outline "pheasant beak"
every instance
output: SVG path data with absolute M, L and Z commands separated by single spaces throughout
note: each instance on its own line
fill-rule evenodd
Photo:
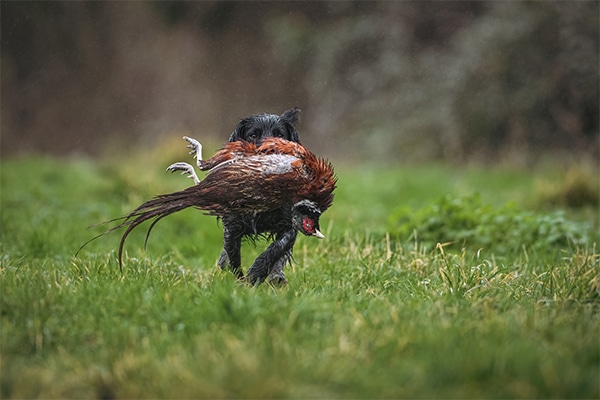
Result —
M 325 237 L 319 230 L 315 230 L 314 236 L 320 239 L 324 239 Z

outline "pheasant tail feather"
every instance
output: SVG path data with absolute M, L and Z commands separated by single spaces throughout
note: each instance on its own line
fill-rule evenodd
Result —
M 121 228 L 127 227 L 120 240 L 118 254 L 119 267 L 122 271 L 122 257 L 124 245 L 127 238 L 131 231 L 144 222 L 149 220 L 153 220 L 147 231 L 144 243 L 146 245 L 151 232 L 155 225 L 164 217 L 192 206 L 202 208 L 201 196 L 197 195 L 196 187 L 191 187 L 184 190 L 168 194 L 158 196 L 144 203 L 127 215 L 122 223 L 111 229 L 109 232 Z

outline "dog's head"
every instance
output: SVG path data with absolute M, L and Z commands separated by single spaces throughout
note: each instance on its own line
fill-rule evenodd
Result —
M 241 120 L 232 133 L 229 139 L 230 142 L 241 140 L 247 141 L 255 144 L 259 144 L 265 139 L 269 137 L 277 137 L 299 143 L 299 136 L 295 126 L 297 119 L 297 115 L 300 111 L 299 107 L 285 111 L 281 116 L 270 114 L 258 114 L 252 115 Z

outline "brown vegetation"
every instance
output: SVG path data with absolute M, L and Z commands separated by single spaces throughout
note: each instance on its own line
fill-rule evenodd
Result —
M 132 144 L 177 132 L 224 141 L 240 118 L 261 111 L 279 113 L 295 105 L 303 109 L 300 127 L 303 142 L 328 154 L 366 160 L 443 160 L 457 162 L 477 160 L 493 161 L 509 157 L 529 163 L 547 152 L 598 158 L 598 112 L 599 4 L 595 2 L 212 2 L 2 2 L 2 156 L 31 152 L 61 154 L 76 152 L 96 154 L 109 143 Z

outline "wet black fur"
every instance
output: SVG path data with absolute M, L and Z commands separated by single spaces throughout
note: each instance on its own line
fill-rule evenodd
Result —
M 286 282 L 283 268 L 291 259 L 297 233 L 292 227 L 290 210 L 282 209 L 254 215 L 236 216 L 226 216 L 222 218 L 224 230 L 224 248 L 218 263 L 221 268 L 228 267 L 236 276 L 243 278 L 240 255 L 242 238 L 253 237 L 257 235 L 268 235 L 274 240 L 255 261 L 246 274 L 246 279 L 253 284 L 258 284 L 268 278 L 271 283 L 281 284 Z M 264 139 L 271 137 L 278 137 L 299 143 L 299 136 L 295 126 L 300 109 L 294 108 L 284 112 L 281 116 L 270 114 L 257 114 L 242 119 L 236 127 L 229 138 L 230 142 L 243 140 L 260 145 Z
M 297 107 L 284 112 L 281 116 L 270 114 L 256 114 L 242 119 L 235 128 L 230 137 L 229 142 L 244 140 L 252 143 L 259 144 L 265 139 L 269 137 L 279 137 L 291 141 L 300 143 L 298 133 L 295 126 L 297 119 L 297 114 L 301 111 Z

